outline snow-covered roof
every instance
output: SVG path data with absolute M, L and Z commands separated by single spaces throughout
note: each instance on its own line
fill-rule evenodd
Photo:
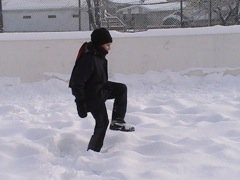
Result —
M 127 4 L 139 4 L 143 3 L 143 4 L 158 3 L 167 2 L 167 0 L 143 0 L 145 1 L 137 0 L 108 0 L 115 3 L 119 3 L 120 5 L 120 3 Z
M 79 1 L 77 0 L 2 0 L 3 11 L 4 10 L 12 10 L 31 9 L 40 9 L 59 8 L 78 7 L 79 5 L 78 6 Z M 160 3 L 167 2 L 167 0 L 146 0 L 143 2 L 140 0 L 110 0 L 110 1 L 115 3 L 136 4 L 143 4 Z M 82 7 L 85 7 L 86 5 L 86 0 L 81 0 Z
M 149 11 L 162 11 L 175 10 L 179 10 L 180 8 L 180 2 L 176 2 L 172 3 L 167 3 L 161 4 L 145 5 L 139 5 Z M 183 7 L 185 7 L 185 3 L 183 3 Z
M 169 3 L 155 4 L 143 5 L 145 4 L 139 5 L 135 5 L 123 8 L 119 10 L 118 9 L 118 13 L 123 12 L 128 12 L 129 9 L 137 9 L 141 8 L 143 10 L 140 12 L 144 13 L 151 12 L 166 11 L 170 11 L 179 10 L 180 8 L 180 2 L 172 2 L 174 3 Z M 187 6 L 185 5 L 187 4 L 183 3 L 183 7 Z
M 76 0 L 2 0 L 3 11 L 4 10 L 12 10 L 29 9 L 41 9 L 58 8 L 74 7 L 78 7 L 78 1 Z

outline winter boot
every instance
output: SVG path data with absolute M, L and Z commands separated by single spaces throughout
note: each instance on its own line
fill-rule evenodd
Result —
M 122 131 L 126 132 L 130 132 L 135 131 L 135 128 L 132 126 L 125 123 L 125 121 L 115 121 L 113 120 L 110 125 L 110 130 Z

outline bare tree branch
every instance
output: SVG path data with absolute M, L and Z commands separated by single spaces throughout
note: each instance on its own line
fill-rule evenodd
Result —
M 222 23 L 222 25 L 225 25 L 223 26 L 227 25 L 227 24 L 231 17 L 234 12 L 235 8 L 231 8 L 233 7 L 231 5 L 229 1 L 228 4 L 228 10 L 226 14 L 223 9 L 223 4 L 218 4 L 218 5 L 213 11 L 217 14 L 218 14 L 219 17 Z M 226 15 L 223 14 L 225 13 Z

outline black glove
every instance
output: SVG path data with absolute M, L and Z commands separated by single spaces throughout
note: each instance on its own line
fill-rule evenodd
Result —
M 82 118 L 83 118 L 87 117 L 87 106 L 85 102 L 80 102 L 82 101 L 75 100 L 77 107 L 78 115 Z

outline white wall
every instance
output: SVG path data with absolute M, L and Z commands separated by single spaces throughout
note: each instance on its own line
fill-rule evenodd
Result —
M 7 32 L 40 32 L 44 31 L 47 32 L 70 31 L 78 31 L 79 29 L 79 18 L 77 17 L 73 17 L 73 15 L 78 15 L 78 9 L 55 9 L 57 10 L 52 9 L 48 9 L 46 10 L 7 10 L 3 11 L 3 17 L 4 31 Z M 89 30 L 89 27 L 88 18 L 86 18 L 87 12 L 82 10 L 81 15 L 81 29 L 84 30 Z M 57 17 L 55 18 L 48 18 L 48 15 L 54 15 Z M 31 18 L 27 19 L 22 18 L 25 16 L 31 16 Z
M 236 67 L 240 66 L 240 53 L 239 49 L 240 45 L 240 33 L 238 34 L 230 34 L 208 35 L 195 35 L 173 36 L 152 37 L 142 38 L 143 37 L 135 38 L 124 38 L 118 39 L 114 46 L 113 52 L 111 52 L 111 58 L 115 61 L 111 63 L 112 71 L 124 73 L 142 73 L 148 70 L 164 70 L 168 69 L 176 71 L 192 68 L 217 68 Z
M 110 75 L 114 73 L 143 73 L 150 70 L 158 70 L 156 71 L 167 70 L 179 71 L 194 68 L 236 68 L 240 67 L 240 31 L 238 30 L 229 33 L 227 29 L 224 33 L 207 32 L 200 34 L 192 33 L 190 29 L 185 33 L 173 34 L 163 31 L 158 31 L 146 36 L 140 33 L 128 34 L 121 34 L 116 32 L 112 32 L 114 42 L 111 51 L 108 56 L 109 62 Z M 84 33 L 70 33 L 58 34 L 56 38 L 53 34 L 31 34 L 32 39 L 26 36 L 19 38 L 18 34 L 14 35 L 16 37 L 0 35 L 0 76 L 15 77 L 19 77 L 24 81 L 31 81 L 40 80 L 46 77 L 44 73 L 49 72 L 65 74 L 70 74 L 75 61 L 75 58 L 79 48 L 83 42 L 89 40 L 90 31 Z

